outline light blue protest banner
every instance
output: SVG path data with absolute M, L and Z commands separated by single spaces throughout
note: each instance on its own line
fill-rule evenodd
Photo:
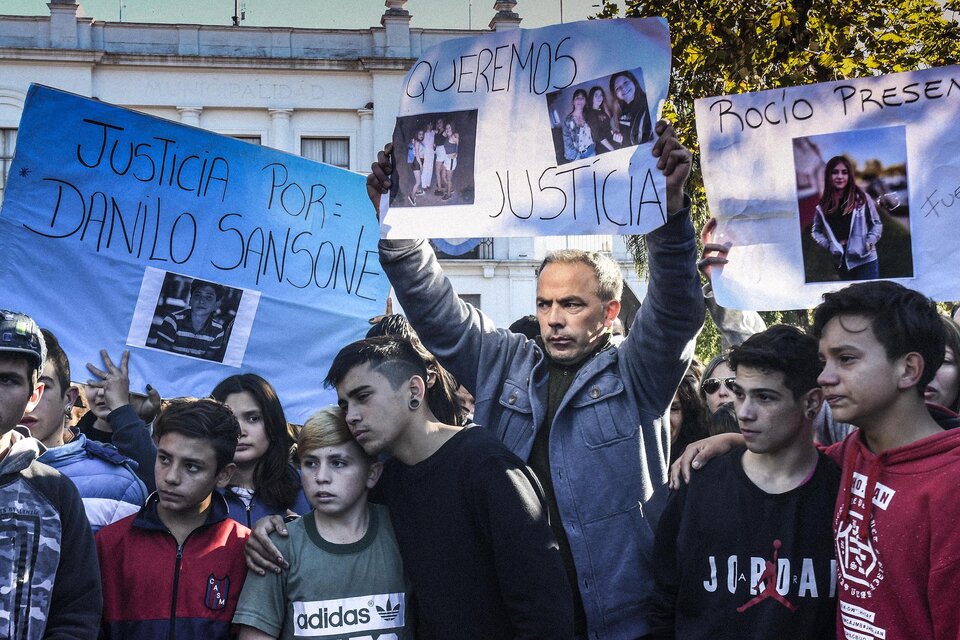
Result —
M 657 138 L 655 125 L 668 94 L 671 58 L 669 27 L 663 18 L 582 21 L 534 29 L 513 29 L 445 41 L 425 50 L 403 80 L 399 113 L 393 139 L 396 174 L 381 232 L 388 238 L 443 238 L 646 233 L 664 224 L 667 215 L 665 181 L 651 152 Z
M 377 259 L 378 224 L 360 175 L 291 155 L 34 84 L 29 90 L 0 217 L 0 306 L 28 313 L 58 336 L 72 362 L 74 379 L 86 380 L 85 362 L 100 363 L 99 349 L 106 349 L 116 361 L 123 349 L 130 349 L 131 389 L 140 390 L 149 382 L 166 396 L 207 395 L 218 381 L 235 373 L 256 372 L 275 385 L 291 420 L 298 422 L 336 397 L 321 384 L 330 362 L 340 347 L 364 335 L 367 319 L 382 312 L 389 286 Z

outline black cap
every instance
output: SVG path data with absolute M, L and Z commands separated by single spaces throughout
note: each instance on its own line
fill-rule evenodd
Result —
M 0 310 L 0 352 L 20 353 L 30 357 L 37 370 L 42 369 L 46 356 L 46 346 L 39 327 L 31 317 L 21 313 L 5 310 Z

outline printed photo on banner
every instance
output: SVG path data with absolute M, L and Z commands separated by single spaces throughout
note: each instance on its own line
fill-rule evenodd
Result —
M 907 175 L 907 152 L 904 126 L 897 126 L 800 137 L 793 139 L 794 164 L 796 175 L 800 233 L 806 282 L 848 281 L 913 277 L 913 271 Z
M 182 355 L 221 362 L 229 339 L 242 291 L 196 278 L 191 278 L 169 273 L 155 308 L 154 321 L 147 342 L 147 346 Z
M 340 347 L 365 335 L 368 318 L 382 312 L 389 286 L 378 262 L 379 224 L 366 192 L 364 175 L 52 88 L 32 85 L 28 93 L 18 131 L 17 147 L 0 214 L 0 307 L 21 310 L 52 331 L 75 363 L 100 362 L 102 348 L 115 360 L 127 349 L 131 389 L 141 390 L 149 383 L 166 397 L 204 395 L 221 380 L 236 373 L 257 372 L 283 393 L 282 401 L 290 421 L 301 422 L 321 404 L 335 401 L 335 395 L 301 370 L 325 371 Z M 37 287 L 37 273 L 56 274 Z
M 952 66 L 699 99 L 695 103 L 700 160 L 709 211 L 717 220 L 712 241 L 730 246 L 727 263 L 712 273 L 715 298 L 723 307 L 764 311 L 814 308 L 824 295 L 858 280 L 892 279 L 939 301 L 960 300 L 960 275 L 954 267 L 960 260 L 960 244 L 955 241 L 960 207 L 960 66 Z
M 403 80 L 399 112 L 392 141 L 397 175 L 386 207 L 381 207 L 381 233 L 387 238 L 532 237 L 546 235 L 639 234 L 658 228 L 667 220 L 665 180 L 652 153 L 656 124 L 668 93 L 671 57 L 668 24 L 660 18 L 583 21 L 532 29 L 513 29 L 446 41 L 425 50 Z
M 546 101 L 550 119 L 557 164 L 561 165 L 616 150 L 649 142 L 653 140 L 653 125 L 643 81 L 642 68 L 635 68 L 578 84 L 547 94 Z
M 390 207 L 443 206 L 470 204 L 474 202 L 474 186 L 477 110 L 460 112 L 432 113 L 398 119 L 393 138 L 396 178 L 390 202 Z
M 127 341 L 128 346 L 160 350 L 188 358 L 197 358 L 236 367 L 241 366 L 259 301 L 259 292 L 229 286 L 219 283 L 178 273 L 146 267 Z

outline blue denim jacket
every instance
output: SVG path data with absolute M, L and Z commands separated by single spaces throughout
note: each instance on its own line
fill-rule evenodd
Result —
M 662 228 L 647 234 L 650 282 L 645 300 L 626 340 L 620 346 L 603 350 L 582 366 L 557 410 L 550 433 L 549 453 L 557 502 L 574 559 L 591 640 L 632 640 L 648 632 L 644 611 L 653 588 L 650 564 L 654 533 L 644 515 L 643 504 L 667 478 L 669 422 L 663 417 L 693 354 L 694 341 L 704 319 L 703 299 L 695 266 L 697 248 L 693 227 L 685 211 L 671 218 Z M 528 459 L 536 431 L 546 414 L 547 370 L 544 353 L 534 341 L 494 326 L 489 317 L 457 297 L 425 240 L 380 242 L 380 259 L 401 305 L 423 342 L 476 398 L 475 422 L 494 430 L 503 443 L 524 460 Z

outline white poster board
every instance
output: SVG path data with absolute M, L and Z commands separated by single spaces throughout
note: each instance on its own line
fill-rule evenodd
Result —
M 651 154 L 656 124 L 669 87 L 670 59 L 669 31 L 663 18 L 585 21 L 531 30 L 515 29 L 445 42 L 427 50 L 403 80 L 400 111 L 394 135 L 395 186 L 381 232 L 387 238 L 513 236 L 644 233 L 662 225 L 667 217 L 665 181 Z
M 897 281 L 940 301 L 960 299 L 960 281 L 953 266 L 959 253 L 955 225 L 960 212 L 960 127 L 956 124 L 960 103 L 960 67 L 949 67 L 697 100 L 696 111 L 704 180 L 711 214 L 720 219 L 714 241 L 732 245 L 727 266 L 715 272 L 714 287 L 718 303 L 731 308 L 765 310 L 808 308 L 818 304 L 823 294 L 857 280 L 879 278 Z M 842 184 L 844 171 L 868 202 Z

